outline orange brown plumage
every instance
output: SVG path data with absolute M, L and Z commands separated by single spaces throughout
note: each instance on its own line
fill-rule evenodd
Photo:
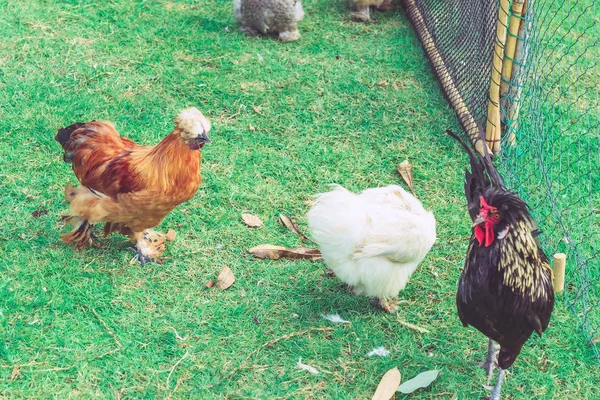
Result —
M 176 125 L 172 132 L 155 146 L 139 146 L 130 139 L 121 137 L 111 123 L 96 121 L 74 124 L 59 131 L 55 138 L 65 150 L 64 161 L 72 163 L 74 173 L 82 186 L 66 188 L 65 194 L 71 208 L 66 221 L 74 226 L 72 231 L 61 236 L 63 241 L 76 244 L 76 248 L 81 248 L 91 243 L 91 227 L 96 223 L 105 222 L 105 233 L 118 232 L 129 235 L 132 240 L 138 241 L 144 231 L 157 226 L 170 211 L 180 204 L 192 198 L 198 189 L 201 179 L 200 169 L 201 159 L 200 148 L 209 141 L 207 133 L 210 129 L 210 123 L 195 107 L 181 112 L 176 119 Z

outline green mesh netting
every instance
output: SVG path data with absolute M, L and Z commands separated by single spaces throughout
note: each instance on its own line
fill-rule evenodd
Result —
M 593 0 L 552 1 L 530 0 L 524 4 L 526 9 L 520 31 L 514 37 L 518 38 L 512 73 L 502 84 L 506 89 L 499 102 L 503 129 L 501 152 L 497 155 L 498 165 L 507 185 L 518 192 L 531 206 L 543 232 L 542 244 L 549 255 L 559 252 L 567 254 L 567 272 L 563 297 L 576 316 L 596 357 L 600 361 L 600 156 L 600 44 L 600 2 Z M 454 0 L 441 2 L 437 0 L 404 0 L 404 5 L 449 101 L 457 112 L 466 134 L 472 137 L 484 137 L 496 32 L 500 0 Z M 511 15 L 512 1 L 506 11 L 512 20 L 517 16 Z

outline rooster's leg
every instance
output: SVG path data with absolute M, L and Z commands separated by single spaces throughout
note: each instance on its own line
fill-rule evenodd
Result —
M 394 298 L 395 299 L 387 299 L 383 297 L 379 297 L 381 298 L 375 298 L 371 303 L 376 307 L 387 313 L 391 313 L 395 312 L 398 308 L 398 299 Z
M 487 383 L 488 387 L 490 385 L 494 370 L 499 349 L 499 346 L 491 339 L 489 339 L 488 346 L 488 350 L 486 359 L 483 364 L 483 368 L 487 370 L 488 374 Z
M 489 400 L 499 400 L 500 398 L 500 394 L 501 388 L 503 381 L 505 370 L 498 368 L 499 372 L 496 385 L 495 386 L 493 390 L 492 395 Z

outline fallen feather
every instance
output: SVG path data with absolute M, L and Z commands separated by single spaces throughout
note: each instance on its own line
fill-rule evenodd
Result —
M 345 320 L 341 318 L 339 314 L 333 314 L 329 315 L 323 315 L 323 319 L 324 318 L 334 323 L 350 323 L 350 321 Z
M 390 353 L 390 351 L 389 351 L 382 346 L 381 346 L 374 349 L 367 354 L 369 357 L 376 356 L 380 356 L 384 357 L 389 355 Z
M 302 363 L 301 358 L 299 358 L 299 360 L 297 364 L 297 367 L 300 369 L 305 370 L 313 374 L 319 374 L 319 371 L 315 368 L 309 365 Z

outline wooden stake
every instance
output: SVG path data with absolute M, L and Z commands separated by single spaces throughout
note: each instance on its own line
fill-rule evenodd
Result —
M 415 26 L 415 30 L 422 33 L 421 41 L 443 88 L 449 100 L 466 132 L 475 148 L 481 155 L 485 155 L 484 142 L 480 136 L 482 136 L 479 126 L 470 112 L 446 67 L 442 58 L 429 31 L 428 31 L 423 18 L 414 0 L 405 0 L 405 6 L 407 11 L 411 17 Z M 491 149 L 488 146 L 487 153 L 491 153 Z
M 500 91 L 501 96 L 504 96 L 508 93 L 512 77 L 513 63 L 515 56 L 518 32 L 521 24 L 521 20 L 524 3 L 524 0 L 513 0 L 510 21 L 508 30 L 509 34 L 506 41 L 506 47 L 504 53 L 504 58 L 502 68 L 502 77 Z
M 566 255 L 563 253 L 558 253 L 553 256 L 553 289 L 555 293 L 561 293 L 564 289 L 565 274 L 566 262 Z
M 498 15 L 498 21 L 496 33 L 496 42 L 494 48 L 493 64 L 489 95 L 488 110 L 486 129 L 486 141 L 494 154 L 500 151 L 501 124 L 500 117 L 499 100 L 500 84 L 504 52 L 507 36 L 508 12 L 510 0 L 501 0 Z
M 511 91 L 511 96 L 513 99 L 509 106 L 508 114 L 508 118 L 510 122 L 508 142 L 513 145 L 516 143 L 516 137 L 514 132 L 518 129 L 518 120 L 521 102 L 521 95 L 523 90 L 522 86 L 525 78 L 523 75 L 524 66 L 527 62 L 527 56 L 528 50 L 523 39 L 524 39 L 528 23 L 525 18 L 521 18 L 518 33 L 518 39 L 515 52 L 515 60 L 511 80 L 513 84 Z M 522 9 L 522 16 L 526 16 L 528 10 L 533 3 L 533 0 L 525 0 Z

